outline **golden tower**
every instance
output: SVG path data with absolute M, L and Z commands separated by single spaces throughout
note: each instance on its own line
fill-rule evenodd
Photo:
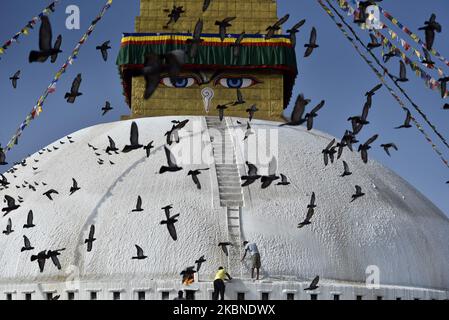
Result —
M 265 39 L 264 35 L 268 26 L 272 25 L 278 20 L 276 0 L 212 0 L 207 10 L 203 12 L 203 0 L 140 0 L 140 16 L 136 17 L 134 34 L 124 34 L 120 53 L 117 60 L 122 78 L 126 97 L 132 113 L 124 118 L 175 115 L 217 115 L 216 106 L 236 101 L 238 87 L 246 103 L 235 106 L 229 106 L 225 112 L 226 116 L 247 117 L 246 109 L 255 104 L 259 110 L 254 118 L 280 121 L 283 110 L 288 104 L 297 73 L 295 52 L 288 36 L 277 35 L 271 39 Z M 138 71 L 142 66 L 146 54 L 150 52 L 162 53 L 174 49 L 187 48 L 186 41 L 192 37 L 192 33 L 199 19 L 203 20 L 202 40 L 199 54 L 195 61 L 187 61 L 176 88 L 163 77 L 154 95 L 148 100 L 143 99 L 145 81 Z M 227 31 L 225 41 L 220 40 L 218 26 L 214 23 L 229 17 L 235 17 Z M 243 31 L 245 32 L 241 55 L 238 59 L 233 57 L 232 45 Z M 174 7 L 182 7 L 183 12 L 177 22 L 168 24 L 169 14 Z M 205 88 L 213 92 L 213 99 L 207 99 L 204 92 Z

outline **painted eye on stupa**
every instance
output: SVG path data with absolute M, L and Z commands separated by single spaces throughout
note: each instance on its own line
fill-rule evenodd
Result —
M 166 86 L 168 87 L 177 88 L 187 88 L 193 86 L 194 84 L 198 84 L 198 82 L 196 78 L 192 77 L 177 77 L 173 83 L 169 77 L 165 77 L 161 79 L 161 83 Z
M 261 82 L 252 77 L 229 77 L 225 76 L 220 78 L 215 81 L 215 85 L 219 84 L 224 87 L 234 89 L 247 88 L 259 83 Z

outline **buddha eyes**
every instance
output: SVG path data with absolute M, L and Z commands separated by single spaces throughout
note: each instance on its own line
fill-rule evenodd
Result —
M 192 86 L 193 85 L 198 83 L 198 82 L 195 78 L 191 77 L 177 77 L 173 83 L 169 77 L 165 77 L 161 79 L 161 83 L 168 87 L 177 88 L 187 88 Z
M 223 77 L 221 78 L 220 78 L 215 81 L 215 85 L 219 84 L 224 87 L 233 89 L 248 88 L 260 82 L 251 77 Z

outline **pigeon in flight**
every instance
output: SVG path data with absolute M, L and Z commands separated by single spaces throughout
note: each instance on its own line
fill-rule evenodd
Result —
M 109 154 L 111 153 L 109 152 L 115 152 L 113 153 L 118 154 L 118 150 L 119 150 L 116 146 L 115 141 L 109 136 L 108 135 L 109 145 L 106 149 L 105 152 Z
M 28 213 L 27 218 L 27 223 L 22 227 L 26 229 L 35 227 L 35 224 L 33 222 L 33 212 L 31 209 Z
M 402 82 L 408 82 L 409 80 L 407 77 L 406 65 L 405 64 L 401 59 L 400 62 L 400 68 L 399 77 L 392 75 L 393 78 L 395 83 Z
M 449 110 L 449 103 L 447 103 L 443 106 L 443 110 Z
M 352 202 L 361 197 L 365 195 L 362 191 L 362 188 L 358 185 L 355 186 L 356 192 L 356 193 L 352 195 L 352 199 L 351 202 Z
M 4 187 L 6 187 L 10 184 L 7 179 L 3 174 L 0 174 L 1 179 L 0 180 L 0 185 Z
M 164 210 L 166 216 L 166 220 L 163 220 L 159 223 L 162 225 L 166 225 L 170 235 L 173 240 L 176 241 L 177 239 L 177 234 L 175 226 L 175 223 L 179 221 L 177 219 L 180 215 L 179 213 L 172 216 L 170 216 L 170 211 L 172 208 L 171 204 L 170 206 L 163 207 L 162 210 Z
M 199 190 L 201 189 L 201 184 L 198 178 L 198 175 L 200 175 L 202 170 L 203 171 L 209 170 L 209 168 L 206 168 L 204 169 L 191 170 L 188 172 L 188 176 L 191 176 L 193 181 Z
M 150 156 L 151 150 L 152 149 L 155 147 L 153 145 L 154 141 L 152 141 L 149 143 L 145 146 L 144 145 L 144 150 L 145 148 L 147 159 Z
M 272 183 L 274 181 L 279 179 L 280 178 L 276 175 L 277 169 L 277 160 L 274 156 L 269 162 L 268 175 L 264 176 L 261 177 L 261 181 L 262 183 L 261 188 L 264 189 L 268 188 Z
M 319 104 L 308 113 L 305 116 L 305 118 L 307 122 L 307 130 L 310 131 L 313 127 L 313 119 L 318 116 L 317 112 L 324 106 L 325 102 L 323 99 Z
M 48 257 L 45 250 L 40 252 L 36 255 L 32 255 L 31 257 L 31 260 L 32 262 L 37 260 L 38 262 L 39 267 L 41 274 L 44 270 L 45 263 L 48 258 Z
M 78 74 L 76 78 L 73 81 L 70 92 L 66 93 L 64 97 L 67 101 L 67 102 L 72 104 L 75 103 L 77 97 L 81 96 L 82 94 L 79 90 L 82 80 L 81 74 Z
M 127 153 L 133 150 L 137 150 L 138 149 L 143 148 L 143 145 L 139 144 L 139 132 L 138 128 L 137 123 L 133 121 L 131 125 L 130 136 L 130 145 L 127 145 L 123 148 L 122 152 Z
M 288 31 L 287 32 L 290 36 L 290 40 L 292 44 L 293 47 L 297 46 L 296 45 L 296 35 L 299 31 L 300 28 L 305 24 L 306 20 L 304 19 L 295 24 L 291 29 L 286 30 Z
M 388 143 L 386 144 L 382 144 L 381 146 L 387 154 L 389 156 L 391 156 L 389 149 L 392 148 L 397 151 L 398 151 L 398 147 L 393 143 Z
M 255 133 L 252 130 L 251 126 L 249 122 L 247 122 L 247 130 L 246 128 L 244 139 L 243 139 L 244 141 L 248 139 L 250 135 L 252 135 Z
M 313 27 L 311 31 L 309 42 L 309 43 L 304 45 L 305 48 L 307 48 L 304 55 L 305 58 L 310 56 L 314 50 L 314 49 L 319 47 L 320 46 L 316 44 L 317 37 L 317 33 L 315 27 Z
M 234 43 L 230 45 L 233 50 L 233 54 L 234 58 L 236 58 L 240 57 L 241 49 L 242 45 L 242 41 L 244 40 L 246 34 L 244 33 L 246 32 L 242 32 L 238 37 Z
M 60 252 L 65 250 L 65 248 L 61 248 L 63 249 L 52 250 L 48 250 L 47 253 L 47 258 L 50 258 L 55 266 L 56 266 L 58 270 L 61 270 L 62 268 L 58 257 L 61 253 Z
M 386 63 L 392 58 L 401 56 L 400 55 L 400 50 L 397 48 L 393 48 L 387 53 L 383 54 L 383 59 L 384 63 Z
M 320 280 L 319 276 L 316 276 L 312 281 L 308 287 L 303 290 L 306 291 L 312 291 L 317 289 L 318 288 L 319 288 L 318 284 L 319 282 L 319 278 Z
M 136 244 L 135 246 L 137 251 L 137 256 L 132 257 L 133 260 L 142 260 L 147 258 L 147 256 L 145 256 L 142 248 Z
M 216 109 L 218 110 L 219 116 L 219 120 L 222 121 L 223 121 L 224 117 L 224 111 L 228 108 L 227 105 L 217 105 Z
M 447 77 L 443 77 L 438 80 L 440 82 L 441 96 L 444 99 L 446 96 L 447 88 L 447 84 L 449 81 L 449 76 L 445 76 Z
M 236 19 L 236 17 L 228 17 L 221 21 L 216 21 L 214 25 L 219 26 L 219 32 L 220 38 L 222 42 L 225 40 L 227 31 L 227 28 L 233 26 L 229 23 L 232 21 Z
M 395 129 L 407 128 L 411 128 L 410 121 L 411 123 L 412 118 L 411 114 L 409 110 L 407 110 L 406 118 L 404 122 L 401 126 L 396 127 Z
M 6 235 L 8 235 L 12 233 L 13 232 L 15 231 L 12 228 L 12 221 L 9 217 L 8 222 L 6 228 L 2 233 Z
M 441 25 L 436 21 L 436 15 L 432 14 L 429 20 L 425 22 L 425 26 L 418 29 L 420 30 L 424 30 L 425 32 L 425 38 L 427 50 L 432 50 L 435 38 L 435 32 L 441 33 L 442 29 Z
M 96 47 L 96 50 L 100 50 L 102 55 L 103 60 L 106 61 L 108 60 L 108 50 L 111 49 L 110 45 L 110 41 L 106 41 L 101 45 Z
M 24 235 L 23 237 L 24 241 L 24 247 L 21 248 L 21 252 L 34 250 L 34 247 L 32 247 L 29 239 Z
M 248 168 L 248 173 L 246 176 L 242 176 L 241 179 L 241 180 L 245 182 L 240 186 L 244 187 L 248 186 L 252 184 L 256 181 L 261 178 L 261 175 L 258 175 L 258 168 L 253 164 L 247 161 L 246 160 L 246 164 Z
M 305 111 L 305 107 L 312 101 L 309 99 L 305 99 L 303 94 L 299 94 L 296 100 L 289 122 L 281 125 L 282 126 L 288 125 L 289 126 L 298 126 L 302 124 L 307 121 L 303 117 Z
M 138 196 L 136 206 L 136 208 L 131 211 L 134 212 L 140 212 L 145 211 L 142 208 L 142 201 L 141 196 Z
M 13 88 L 16 89 L 17 87 L 17 82 L 20 78 L 21 71 L 19 69 L 13 76 L 9 78 L 11 80 Z
M 191 45 L 190 46 L 189 55 L 191 60 L 194 60 L 198 52 L 198 51 L 200 44 L 205 40 L 201 39 L 201 35 L 203 30 L 203 20 L 199 19 L 195 26 L 194 32 L 192 38 L 187 40 L 187 44 Z
M 368 43 L 367 48 L 370 50 L 377 48 L 381 46 L 382 46 L 379 42 L 377 38 L 374 34 L 370 33 L 370 43 Z
M 110 111 L 113 110 L 109 101 L 106 101 L 105 104 L 104 108 L 103 106 L 101 110 L 103 111 L 102 116 L 103 116 Z
M 218 245 L 222 250 L 227 257 L 229 256 L 228 248 L 226 247 L 231 246 L 232 246 L 232 243 L 228 242 L 220 242 Z
M 46 196 L 47 196 L 49 200 L 53 200 L 52 195 L 53 194 L 59 194 L 56 190 L 52 189 L 49 190 L 42 194 Z
M 207 11 L 207 10 L 209 7 L 212 0 L 204 0 L 202 10 L 203 12 Z
M 277 185 L 280 186 L 287 186 L 291 183 L 288 180 L 287 176 L 285 176 L 285 175 L 281 173 L 280 175 L 281 177 L 281 182 L 278 182 Z
M 78 185 L 77 181 L 73 178 L 72 179 L 72 183 L 73 183 L 70 189 L 70 195 L 71 195 L 77 191 L 81 189 Z
M 20 206 L 15 203 L 15 199 L 8 195 L 5 195 L 4 198 L 4 202 L 6 202 L 8 207 L 2 208 L 2 212 L 4 212 L 4 215 L 2 216 L 5 216 L 11 212 L 19 208 Z
M 307 207 L 308 208 L 316 208 L 316 203 L 315 205 L 316 199 L 316 197 L 314 192 L 312 192 L 311 198 L 309 203 Z
M 87 242 L 87 252 L 91 252 L 93 246 L 93 242 L 97 239 L 94 237 L 95 233 L 95 227 L 96 226 L 92 225 L 90 227 L 89 235 L 87 239 L 85 239 L 84 243 L 86 244 Z
M 173 5 L 173 9 L 171 10 L 166 9 L 165 12 L 169 12 L 170 13 L 166 16 L 170 18 L 169 20 L 164 27 L 164 29 L 168 28 L 168 26 L 172 23 L 176 23 L 179 19 L 180 18 L 182 13 L 185 13 L 185 10 L 183 10 L 183 6 L 179 6 Z
M 0 145 L 0 165 L 7 165 L 8 163 L 6 161 L 6 156 L 2 147 Z
M 314 213 L 314 208 L 312 207 L 308 208 L 308 209 L 306 217 L 304 221 L 298 224 L 298 228 L 302 228 L 307 225 L 311 224 L 310 219 L 313 217 Z
M 335 137 L 326 147 L 326 148 L 322 150 L 324 161 L 325 166 L 327 166 L 330 158 L 332 164 L 334 161 L 334 153 L 336 152 L 333 146 L 335 142 Z
M 287 14 L 276 22 L 274 25 L 270 26 L 268 26 L 266 30 L 267 32 L 265 39 L 268 40 L 272 38 L 276 34 L 274 33 L 280 30 L 282 25 L 289 19 L 290 15 L 288 14 Z
M 343 161 L 344 171 L 342 175 L 341 176 L 341 177 L 345 177 L 351 175 L 352 175 L 352 173 L 349 168 L 348 163 L 347 165 L 346 161 Z
M 368 150 L 371 149 L 370 143 L 371 145 L 378 137 L 378 135 L 376 134 L 370 138 L 363 144 L 359 145 L 358 151 L 361 152 L 361 157 L 364 163 L 366 164 L 368 161 Z
M 240 89 L 237 89 L 237 100 L 231 105 L 234 106 L 241 105 L 246 103 L 246 102 L 243 97 L 242 93 Z
M 249 121 L 251 122 L 256 112 L 259 111 L 259 110 L 256 105 L 252 105 L 250 108 L 246 109 L 246 113 L 247 112 L 249 117 Z
M 174 156 L 170 150 L 165 146 L 164 145 L 164 149 L 166 157 L 167 162 L 167 166 L 161 166 L 159 173 L 162 174 L 166 172 L 176 172 L 182 170 L 183 168 L 177 165 L 176 160 Z
M 204 255 L 202 255 L 199 259 L 195 261 L 196 265 L 197 272 L 199 272 L 200 269 L 203 263 L 206 262 L 206 258 L 205 260 Z
M 53 48 L 52 43 L 52 28 L 48 16 L 43 15 L 41 18 L 41 24 L 39 34 L 39 51 L 31 51 L 29 55 L 29 63 L 38 62 L 42 63 L 47 61 L 50 56 L 52 64 L 56 61 L 58 54 L 62 52 L 60 49 L 62 42 L 62 36 L 59 34 Z
M 369 91 L 365 93 L 365 96 L 370 97 L 374 96 L 378 90 L 382 88 L 383 86 L 383 84 L 381 83 L 377 85 Z

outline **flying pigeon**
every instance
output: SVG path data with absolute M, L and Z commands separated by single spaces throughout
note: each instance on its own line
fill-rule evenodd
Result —
M 130 136 L 130 145 L 126 145 L 123 149 L 122 152 L 127 153 L 133 150 L 139 149 L 143 147 L 143 145 L 139 144 L 139 132 L 138 128 L 137 123 L 133 121 L 131 125 Z
M 264 189 L 268 188 L 271 184 L 274 181 L 279 179 L 280 178 L 276 175 L 277 169 L 277 160 L 274 156 L 269 162 L 268 175 L 264 176 L 261 177 L 261 181 L 262 183 L 261 188 Z
M 290 36 L 290 40 L 292 44 L 293 47 L 297 46 L 296 45 L 296 35 L 299 31 L 300 28 L 305 24 L 306 20 L 304 19 L 295 24 L 291 29 L 286 30 L 288 31 L 287 32 Z
M 378 137 L 378 135 L 376 134 L 370 138 L 363 144 L 359 145 L 358 151 L 361 152 L 361 157 L 364 163 L 367 163 L 368 161 L 368 150 L 371 149 L 370 143 L 371 145 Z
M 231 246 L 232 246 L 232 243 L 228 242 L 220 242 L 218 245 L 222 250 L 226 256 L 229 256 L 228 248 L 226 247 Z
M 188 39 L 186 43 L 190 45 L 189 55 L 191 60 L 194 60 L 198 52 L 199 46 L 204 40 L 201 39 L 201 35 L 203 28 L 203 20 L 199 19 L 195 26 L 195 27 L 192 39 Z
M 103 116 L 110 111 L 113 110 L 109 101 L 106 101 L 105 104 L 104 108 L 103 106 L 101 110 L 103 111 L 102 116 Z
M 242 32 L 238 37 L 234 43 L 230 45 L 233 50 L 233 54 L 234 58 L 236 58 L 240 57 L 241 49 L 242 45 L 242 41 L 244 40 L 246 34 L 244 33 L 246 32 Z
M 329 158 L 333 164 L 334 158 L 334 153 L 336 152 L 334 148 L 333 150 L 333 146 L 335 142 L 335 137 L 326 147 L 326 148 L 322 150 L 324 161 L 325 166 L 327 166 L 329 162 Z
M 302 228 L 307 225 L 311 224 L 310 219 L 313 217 L 314 213 L 314 208 L 312 207 L 308 208 L 308 209 L 306 217 L 304 221 L 298 224 L 298 228 Z
M 317 34 L 315 27 L 313 27 L 310 36 L 309 43 L 304 45 L 305 48 L 307 48 L 304 55 L 305 58 L 310 56 L 314 50 L 314 49 L 319 47 L 320 46 L 316 44 Z
M 425 26 L 418 29 L 420 30 L 424 30 L 425 32 L 425 36 L 426 46 L 427 50 L 432 50 L 435 38 L 435 32 L 441 33 L 442 29 L 441 25 L 436 21 L 436 15 L 432 14 L 429 20 L 425 22 Z
M 220 38 L 222 42 L 225 40 L 226 36 L 227 28 L 233 26 L 229 23 L 232 21 L 236 19 L 236 17 L 228 17 L 220 21 L 216 21 L 214 25 L 219 26 L 219 32 Z
M 166 216 L 166 220 L 163 220 L 159 223 L 162 225 L 166 225 L 170 235 L 173 240 L 176 241 L 177 239 L 177 234 L 175 226 L 175 223 L 178 222 L 177 218 L 178 218 L 180 214 L 179 213 L 172 216 L 170 216 L 170 209 L 172 209 L 171 205 L 162 208 L 164 211 Z
M 29 239 L 24 235 L 23 237 L 24 241 L 24 247 L 21 248 L 21 252 L 34 250 L 34 247 L 32 247 Z
M 78 185 L 77 181 L 73 178 L 72 179 L 72 183 L 73 183 L 70 189 L 70 195 L 71 195 L 77 191 L 81 189 L 82 188 L 78 187 Z
M 58 257 L 61 253 L 60 252 L 65 250 L 65 248 L 61 249 L 53 250 L 48 250 L 47 253 L 47 258 L 50 258 L 55 266 L 56 266 L 58 270 L 61 270 L 62 268 L 59 260 Z
M 137 251 L 137 256 L 132 257 L 132 259 L 137 260 L 142 260 L 147 258 L 147 256 L 145 256 L 142 248 L 136 244 L 135 246 Z
M 249 121 L 251 122 L 256 112 L 259 111 L 259 110 L 256 105 L 252 105 L 250 108 L 246 109 L 246 113 L 247 112 L 249 117 Z
M 89 235 L 87 239 L 85 239 L 84 243 L 86 244 L 87 242 L 87 252 L 91 252 L 93 244 L 93 243 L 96 239 L 95 237 L 94 239 L 95 231 L 95 227 L 96 226 L 92 225 L 90 227 Z
M 155 147 L 153 145 L 154 141 L 152 141 L 149 143 L 145 146 L 144 145 L 144 150 L 145 148 L 147 159 L 150 156 L 151 150 L 152 149 Z
M 174 156 L 169 149 L 165 146 L 164 145 L 164 149 L 166 157 L 167 162 L 167 166 L 161 166 L 159 173 L 162 174 L 166 172 L 176 172 L 182 170 L 183 168 L 178 166 L 176 162 L 176 160 Z
M 352 199 L 351 202 L 352 202 L 361 197 L 365 195 L 362 191 L 362 188 L 358 185 L 355 186 L 356 192 L 356 193 L 352 195 Z
M 76 78 L 73 81 L 70 92 L 66 93 L 64 97 L 64 99 L 66 99 L 68 103 L 75 103 L 76 98 L 82 95 L 82 94 L 79 90 L 81 83 L 82 79 L 81 74 L 78 74 Z
M 9 217 L 8 222 L 6 227 L 6 231 L 5 229 L 2 233 L 6 235 L 8 235 L 12 233 L 13 232 L 15 231 L 12 228 L 12 221 Z
M 207 11 L 207 8 L 208 10 L 210 4 L 212 0 L 204 0 L 202 10 L 203 12 Z
M 168 28 L 168 26 L 172 23 L 176 23 L 179 19 L 182 13 L 185 13 L 185 10 L 183 10 L 183 6 L 179 6 L 173 5 L 173 9 L 171 11 L 167 9 L 168 10 L 164 10 L 165 12 L 169 12 L 168 17 L 170 18 L 169 20 L 164 27 L 164 28 Z
M 21 72 L 19 69 L 13 76 L 9 78 L 11 80 L 13 88 L 16 89 L 17 87 L 17 82 L 20 78 L 20 74 Z
M 199 259 L 195 261 L 195 262 L 197 266 L 197 271 L 198 273 L 203 263 L 206 262 L 206 258 L 205 260 L 204 255 L 202 255 Z
M 143 211 L 142 206 L 142 201 L 141 196 L 138 196 L 136 206 L 136 208 L 131 211 L 134 212 L 141 212 Z
M 246 102 L 243 97 L 242 93 L 240 89 L 237 89 L 237 100 L 231 105 L 233 106 L 242 105 L 240 104 L 245 104 Z
M 317 112 L 324 106 L 325 102 L 323 99 L 319 104 L 308 113 L 305 116 L 306 121 L 307 119 L 307 130 L 309 130 L 310 131 L 313 127 L 313 119 L 318 116 Z
M 399 77 L 393 76 L 394 82 L 406 82 L 410 80 L 407 77 L 407 73 L 405 64 L 401 59 L 399 62 L 400 64 L 400 68 Z
M 438 80 L 440 82 L 441 96 L 444 99 L 446 96 L 447 88 L 447 84 L 449 81 L 449 76 L 445 76 L 447 77 L 443 77 Z
M 33 212 L 31 209 L 28 213 L 27 218 L 27 223 L 22 227 L 26 229 L 35 227 L 35 224 L 33 224 Z
M 52 189 L 49 190 L 42 194 L 46 196 L 47 196 L 49 200 L 53 200 L 52 195 L 53 194 L 59 194 L 56 190 Z
M 392 156 L 391 155 L 389 151 L 390 148 L 392 148 L 397 151 L 398 151 L 398 147 L 393 143 L 389 143 L 385 144 L 382 144 L 381 146 L 387 154 L 388 156 Z
M 6 202 L 8 207 L 2 208 L 2 212 L 5 212 L 3 216 L 5 216 L 10 213 L 10 212 L 15 210 L 19 208 L 20 206 L 15 203 L 15 199 L 8 195 L 5 195 L 4 198 L 4 202 Z
M 370 33 L 370 37 L 371 41 L 372 42 L 368 43 L 367 48 L 370 50 L 377 48 L 381 46 L 382 46 L 379 42 L 377 38 L 374 34 Z
M 204 169 L 191 170 L 188 172 L 188 176 L 191 176 L 193 181 L 198 189 L 200 190 L 201 188 L 201 184 L 198 178 L 198 175 L 200 175 L 202 170 L 203 171 L 209 170 L 209 168 L 206 168 Z
M 261 178 L 261 175 L 258 175 L 258 168 L 253 164 L 247 161 L 246 160 L 246 164 L 248 168 L 248 173 L 246 176 L 242 176 L 241 179 L 241 180 L 245 182 L 241 185 L 243 187 L 248 186 L 255 182 L 257 180 Z
M 411 128 L 410 121 L 411 123 L 412 118 L 411 114 L 409 110 L 407 110 L 406 119 L 405 119 L 403 124 L 402 125 L 395 128 L 396 129 L 407 128 Z
M 347 176 L 352 175 L 352 173 L 349 168 L 348 163 L 347 165 L 346 161 L 343 161 L 344 171 L 342 175 L 340 176 L 343 177 Z
M 31 258 L 31 260 L 32 262 L 37 260 L 38 262 L 39 267 L 41 274 L 44 270 L 45 262 L 48 257 L 45 250 L 40 252 L 36 255 L 32 255 Z
M 268 26 L 266 30 L 267 32 L 265 39 L 268 40 L 272 38 L 273 38 L 274 34 L 281 29 L 281 26 L 289 19 L 290 15 L 288 14 L 287 14 L 276 22 L 274 25 L 270 26 Z
M 115 152 L 113 153 L 118 154 L 118 150 L 119 150 L 116 146 L 115 141 L 109 136 L 108 135 L 109 145 L 106 149 L 105 152 L 109 154 L 111 153 L 109 152 Z
M 283 174 L 280 174 L 281 180 L 281 182 L 278 182 L 277 185 L 280 185 L 285 186 L 290 185 L 290 182 L 289 182 L 287 177 Z
M 101 45 L 96 47 L 96 50 L 100 50 L 102 55 L 103 60 L 106 61 L 108 60 L 108 50 L 111 49 L 110 45 L 110 41 L 106 41 Z
M 312 281 L 310 285 L 308 286 L 310 287 L 305 288 L 304 291 L 312 291 L 317 289 L 318 288 L 319 288 L 318 284 L 319 282 L 319 278 L 320 280 L 319 276 L 316 276 Z
M 50 22 L 48 16 L 44 15 L 41 18 L 41 25 L 39 35 L 39 51 L 31 51 L 29 55 L 29 63 L 38 62 L 42 63 L 47 61 L 50 56 L 51 58 L 51 62 L 53 63 L 56 61 L 58 54 L 62 52 L 60 48 L 62 41 L 62 37 L 60 34 L 58 37 L 53 48 L 52 43 L 52 30 Z
M 299 94 L 296 100 L 289 122 L 281 125 L 282 126 L 288 125 L 289 126 L 298 126 L 302 124 L 307 121 L 303 117 L 305 111 L 305 107 L 309 104 L 311 100 L 309 99 L 305 99 L 303 94 Z

